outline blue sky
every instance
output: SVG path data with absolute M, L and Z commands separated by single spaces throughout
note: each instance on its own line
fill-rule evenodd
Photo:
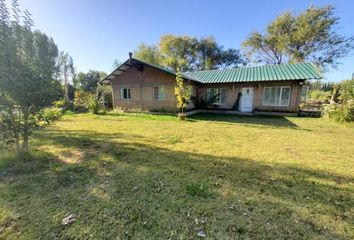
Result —
M 341 18 L 340 25 L 340 32 L 347 36 L 354 36 L 354 1 L 348 0 L 329 1 L 323 0 L 314 1 L 304 0 L 289 1 L 277 0 L 245 0 L 241 1 L 207 0 L 151 0 L 147 1 L 139 0 L 120 1 L 119 0 L 19 0 L 20 6 L 29 10 L 32 14 L 37 28 L 53 37 L 60 50 L 67 51 L 73 58 L 78 71 L 86 71 L 90 69 L 100 70 L 108 72 L 112 71 L 112 65 L 114 58 L 123 61 L 127 59 L 129 51 L 134 51 L 141 41 L 151 44 L 158 42 L 161 35 L 167 34 L 188 35 L 199 37 L 213 35 L 220 44 L 226 47 L 240 48 L 242 42 L 252 30 L 263 31 L 268 23 L 281 13 L 287 10 L 302 11 L 312 4 L 320 6 L 333 3 L 337 8 L 336 13 Z M 325 74 L 326 80 L 336 81 L 351 77 L 354 70 L 354 55 L 352 54 L 344 59 L 338 69 Z

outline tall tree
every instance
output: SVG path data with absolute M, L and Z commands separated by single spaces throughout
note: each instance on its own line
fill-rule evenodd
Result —
M 64 86 L 64 99 L 67 101 L 69 101 L 69 82 L 73 80 L 75 76 L 75 71 L 74 67 L 73 58 L 66 52 L 61 51 L 59 55 L 58 62 L 58 66 L 60 78 L 62 79 Z
M 150 64 L 161 65 L 162 63 L 162 57 L 160 53 L 158 48 L 154 45 L 148 45 L 144 43 L 141 43 L 136 51 L 134 51 L 134 57 L 138 58 L 147 62 L 152 63 Z
M 162 61 L 165 66 L 167 66 L 176 71 L 178 67 L 182 71 L 194 70 L 197 57 L 197 53 L 196 52 L 198 44 L 198 40 L 196 38 L 185 36 L 163 35 L 160 40 L 159 47 L 160 51 L 163 56 L 163 60 Z
M 81 89 L 83 91 L 92 93 L 96 93 L 97 85 L 99 81 L 107 75 L 106 73 L 93 70 L 89 70 L 87 73 L 83 73 L 83 72 L 78 73 L 74 80 L 74 81 L 75 88 Z
M 28 11 L 20 11 L 18 7 L 17 1 L 13 1 L 12 8 L 12 17 L 4 0 L 0 0 L 0 136 L 8 142 L 15 141 L 18 153 L 25 152 L 28 150 L 28 146 L 29 136 L 36 126 L 36 115 L 46 106 L 52 102 L 56 96 L 55 88 L 56 84 L 54 77 L 56 66 L 55 62 L 58 55 L 57 47 L 53 40 L 38 30 L 33 30 L 33 22 Z
M 335 16 L 334 12 L 335 8 L 332 6 L 316 7 L 312 6 L 299 14 L 291 12 L 285 12 L 274 20 L 266 29 L 266 33 L 253 32 L 249 36 L 243 43 L 245 51 L 249 58 L 256 62 L 262 62 L 271 64 L 290 63 L 295 63 L 299 62 L 310 61 L 326 69 L 333 67 L 335 68 L 339 63 L 339 59 L 347 55 L 353 48 L 353 37 L 348 38 L 338 33 L 339 17 Z
M 196 63 L 196 70 L 209 70 L 222 68 L 229 67 L 235 67 L 239 65 L 243 65 L 244 63 L 239 50 L 234 49 L 230 48 L 224 51 L 224 46 L 218 45 L 214 37 L 211 36 L 206 38 L 202 38 L 198 43 L 196 51 L 197 56 Z
M 199 41 L 197 38 L 188 36 L 165 35 L 160 38 L 159 46 L 152 45 L 148 45 L 144 43 L 140 44 L 139 48 L 134 52 L 134 56 L 151 63 L 161 65 L 172 69 L 176 71 L 178 67 L 182 71 L 202 70 L 219 69 L 217 68 L 234 67 L 244 63 L 239 50 L 233 49 L 231 48 L 224 50 L 224 47 L 218 44 L 213 37 L 201 38 Z

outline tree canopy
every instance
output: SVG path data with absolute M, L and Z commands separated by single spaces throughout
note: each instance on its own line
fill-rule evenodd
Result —
M 12 1 L 12 11 L 10 12 L 4 0 L 0 0 L 0 126 L 1 128 L 0 135 L 8 141 L 15 140 L 18 152 L 27 151 L 28 147 L 28 138 L 35 125 L 35 116 L 44 107 L 50 104 L 57 95 L 56 91 L 58 84 L 54 77 L 57 71 L 56 62 L 58 55 L 58 49 L 52 38 L 41 32 L 33 29 L 34 24 L 28 11 L 21 11 L 16 0 Z M 20 146 L 20 135 L 23 141 L 22 149 Z
M 78 73 L 74 80 L 74 84 L 75 88 L 80 89 L 86 92 L 95 93 L 96 91 L 98 82 L 107 75 L 106 73 L 98 71 L 93 70 L 89 70 L 87 73 L 81 72 Z
M 329 6 L 319 7 L 311 6 L 303 12 L 296 14 L 292 12 L 286 12 L 277 17 L 275 20 L 268 25 L 264 34 L 257 31 L 251 33 L 243 43 L 243 45 L 246 55 L 254 62 L 261 62 L 269 64 L 294 63 L 310 61 L 325 69 L 334 68 L 338 65 L 339 59 L 347 55 L 349 51 L 353 49 L 353 37 L 348 38 L 338 33 L 339 17 L 335 16 L 334 11 L 334 6 Z
M 158 45 L 148 45 L 144 43 L 141 43 L 138 49 L 134 52 L 134 56 L 150 63 L 164 66 L 176 71 L 179 67 L 181 71 L 204 70 L 208 70 L 221 68 L 238 66 L 244 63 L 239 50 L 230 48 L 225 50 L 223 46 L 219 45 L 213 37 L 210 37 L 198 39 L 194 37 L 187 36 L 165 35 L 161 37 Z

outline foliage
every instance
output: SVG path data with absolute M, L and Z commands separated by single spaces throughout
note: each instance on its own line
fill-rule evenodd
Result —
M 152 45 L 148 45 L 144 43 L 140 44 L 139 49 L 134 52 L 134 56 L 151 63 L 161 65 L 167 67 L 176 71 L 179 66 L 181 71 L 206 70 L 238 66 L 244 63 L 240 54 L 239 50 L 230 48 L 225 50 L 224 47 L 218 44 L 213 37 L 209 37 L 198 40 L 197 38 L 188 36 L 165 35 L 160 38 L 159 46 Z
M 88 101 L 87 103 L 87 107 L 91 113 L 96 114 L 98 114 L 99 110 L 99 105 L 98 101 L 95 96 L 91 96 Z
M 329 82 L 331 81 L 324 82 L 320 80 L 315 80 L 317 81 L 312 81 L 307 83 L 309 87 L 309 90 L 317 90 L 328 91 L 332 91 L 335 84 L 334 82 Z
M 113 96 L 112 87 L 108 85 L 103 85 L 99 84 L 97 90 L 97 96 L 100 104 L 105 107 L 112 108 L 113 106 Z
M 75 110 L 81 110 L 86 109 L 88 108 L 88 104 L 89 102 L 95 95 L 91 93 L 79 90 L 75 92 L 74 106 Z
M 177 86 L 175 86 L 175 93 L 177 101 L 177 107 L 182 115 L 184 111 L 191 98 L 192 92 L 192 86 L 189 85 L 184 83 L 184 80 L 180 71 L 178 70 L 177 69 L 176 78 L 176 82 Z
M 74 66 L 73 59 L 69 54 L 62 51 L 59 54 L 57 65 L 58 72 L 57 74 L 59 79 L 63 82 L 64 86 L 64 99 L 69 102 L 69 87 L 70 81 L 74 80 L 75 74 L 75 70 Z
M 136 51 L 134 51 L 134 57 L 145 61 L 152 64 L 159 65 L 163 65 L 161 53 L 160 53 L 158 48 L 154 45 L 148 45 L 144 43 L 141 43 Z
M 78 73 L 74 80 L 74 85 L 76 89 L 79 89 L 83 91 L 92 93 L 96 93 L 98 82 L 102 79 L 108 75 L 106 73 L 93 70 L 89 70 L 87 73 L 83 73 L 83 72 Z
M 271 24 L 267 26 L 266 33 L 262 34 L 256 31 L 250 34 L 243 44 L 246 54 L 256 62 L 261 62 L 273 64 L 278 64 L 286 62 L 294 63 L 308 61 L 312 62 L 324 68 L 337 67 L 339 59 L 347 55 L 353 48 L 353 37 L 349 38 L 340 35 L 336 32 L 339 22 L 339 17 L 334 15 L 335 8 L 332 6 L 316 7 L 312 6 L 299 14 L 295 14 L 291 12 L 286 12 L 276 18 Z
M 63 112 L 62 108 L 54 107 L 50 107 L 52 108 L 45 108 L 43 111 L 43 112 L 40 117 L 41 118 L 47 123 L 49 124 L 54 122 L 54 121 L 58 120 L 62 117 L 63 113 Z
M 342 101 L 345 101 L 354 100 L 354 79 L 350 79 L 352 80 L 345 80 L 341 81 L 339 85 L 340 97 Z
M 340 104 L 330 104 L 325 107 L 324 115 L 328 118 L 333 119 L 338 122 L 350 122 L 354 121 L 354 101 L 348 101 L 348 102 Z
M 43 33 L 38 30 L 33 30 L 33 23 L 29 11 L 21 11 L 18 7 L 17 1 L 13 0 L 11 16 L 5 1 L 0 1 L 0 109 L 2 125 L 1 132 L 16 143 L 18 153 L 27 152 L 29 137 L 33 130 L 37 128 L 36 116 L 44 107 L 49 105 L 56 98 L 58 82 L 54 78 L 56 71 L 56 61 L 58 54 L 58 50 L 56 45 L 53 40 Z M 22 137 L 22 147 L 20 144 Z
M 310 99 L 314 100 L 318 100 L 323 102 L 327 102 L 331 99 L 331 95 L 332 95 L 330 91 L 315 90 L 311 90 L 313 91 L 310 91 L 309 96 L 310 94 Z
M 53 104 L 54 107 L 62 109 L 63 113 L 64 112 L 67 110 L 73 110 L 74 108 L 74 106 L 72 102 L 70 101 L 66 101 L 65 99 L 61 99 L 61 100 L 54 101 Z

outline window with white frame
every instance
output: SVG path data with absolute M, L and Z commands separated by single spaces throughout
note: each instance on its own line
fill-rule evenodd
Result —
M 154 87 L 153 90 L 153 96 L 155 100 L 165 100 L 166 98 L 166 91 L 165 87 L 161 86 L 157 87 Z
M 126 100 L 130 100 L 131 98 L 130 89 L 128 88 L 122 88 L 120 89 L 121 99 Z
M 213 101 L 212 104 L 214 104 L 221 105 L 226 103 L 227 93 L 227 89 L 217 88 L 208 88 L 207 91 L 207 95 L 208 101 Z
M 289 106 L 290 101 L 291 87 L 289 86 L 273 86 L 269 87 L 264 87 L 263 95 L 262 100 L 262 105 L 267 106 Z

